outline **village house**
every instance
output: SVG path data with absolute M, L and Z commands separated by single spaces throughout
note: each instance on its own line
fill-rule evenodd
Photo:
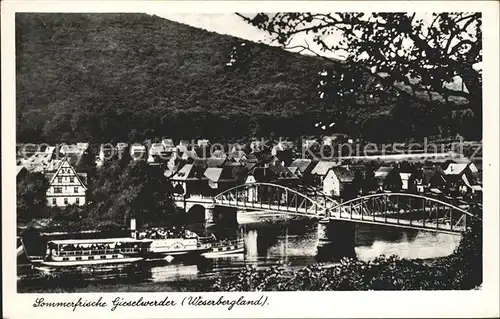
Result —
M 158 165 L 167 162 L 169 158 L 170 153 L 167 152 L 164 145 L 161 143 L 152 143 L 149 149 L 149 154 L 147 162 L 151 164 Z
M 213 190 L 211 195 L 214 196 L 219 193 L 230 188 L 238 185 L 243 184 L 246 176 L 246 170 L 245 166 L 240 165 L 237 163 L 230 163 L 222 167 L 211 167 L 207 168 L 204 174 L 209 180 L 208 185 Z
M 250 142 L 250 148 L 252 153 L 261 152 L 264 150 L 265 146 L 265 142 L 263 140 L 259 140 L 255 139 Z
M 339 163 L 334 161 L 318 161 L 314 167 L 311 171 L 311 181 L 314 186 L 320 187 L 329 169 L 334 167 L 339 166 Z
M 211 193 L 208 185 L 208 178 L 204 174 L 204 173 L 208 167 L 206 161 L 197 161 L 190 164 L 185 164 L 174 174 L 170 178 L 176 194 L 182 194 L 187 197 L 194 195 L 205 195 Z
M 167 153 L 172 154 L 175 150 L 175 145 L 172 139 L 162 139 L 161 144 L 163 145 L 164 149 Z
M 250 163 L 257 164 L 259 160 L 258 160 L 257 156 L 256 156 L 253 154 L 246 154 L 245 157 L 245 161 L 243 162 L 248 163 Z
M 132 144 L 130 147 L 130 155 L 132 159 L 136 161 L 141 160 L 146 160 L 147 158 L 147 151 L 145 146 L 140 144 Z
M 59 167 L 55 173 L 47 173 L 46 176 L 49 181 L 49 186 L 46 193 L 47 203 L 48 206 L 55 206 L 64 207 L 70 205 L 76 205 L 80 206 L 84 205 L 86 201 L 87 181 L 87 177 L 85 173 L 77 173 L 74 168 L 70 163 L 67 158 L 63 158 Z
M 212 150 L 214 151 L 212 152 L 210 158 L 215 159 L 227 159 L 227 155 L 226 154 L 223 150 L 217 149 L 216 150 Z
M 305 159 L 296 159 L 290 164 L 289 168 L 292 172 L 293 173 L 301 179 L 304 184 L 309 184 L 313 183 L 313 180 L 311 172 L 314 169 L 318 162 L 317 160 Z
M 399 173 L 399 169 L 394 167 L 386 166 L 382 166 L 377 170 L 375 172 L 375 178 L 380 190 L 390 191 L 395 192 L 400 191 L 402 187 L 402 182 L 401 177 Z
M 189 141 L 185 140 L 180 140 L 178 145 L 176 147 L 180 154 L 186 153 L 185 152 L 189 149 L 190 149 Z
M 444 171 L 445 178 L 448 183 L 448 190 L 452 193 L 458 192 L 461 194 L 481 192 L 483 187 L 477 182 L 476 174 L 478 173 L 478 170 L 474 163 L 470 162 L 468 163 L 449 163 L 447 167 Z
M 210 145 L 210 141 L 207 139 L 199 139 L 197 142 L 197 146 L 200 147 L 205 147 Z
M 172 154 L 167 162 L 166 167 L 166 169 L 164 173 L 164 176 L 168 178 L 172 177 L 176 172 L 186 164 L 187 164 L 186 161 L 182 160 L 182 159 L 178 152 L 177 151 L 173 153 Z
M 402 183 L 401 190 L 406 191 L 415 191 L 417 186 L 415 173 L 407 172 L 401 172 L 400 175 L 401 181 Z
M 358 193 L 362 183 L 363 176 L 361 171 L 348 167 L 342 166 L 337 167 L 333 167 L 329 169 L 323 180 L 323 193 L 329 196 L 336 197 L 341 197 L 345 199 L 349 199 L 353 197 Z M 358 179 L 356 182 L 356 178 Z
M 245 152 L 241 150 L 237 150 L 230 153 L 229 152 L 228 159 L 228 160 L 234 162 L 238 163 L 246 160 L 246 156 Z
M 294 146 L 293 142 L 285 141 L 279 141 L 271 150 L 271 155 L 276 156 L 279 160 L 284 162 L 288 165 L 289 164 L 293 161 L 294 151 Z
M 444 175 L 444 172 L 440 166 L 434 166 L 425 166 L 420 169 L 416 175 L 415 182 L 416 180 L 416 191 L 420 193 L 430 192 L 438 193 L 442 193 L 447 187 L 447 182 Z
M 196 159 L 199 159 L 198 153 L 194 150 L 186 150 L 183 154 L 182 152 L 181 158 L 189 163 L 193 163 Z

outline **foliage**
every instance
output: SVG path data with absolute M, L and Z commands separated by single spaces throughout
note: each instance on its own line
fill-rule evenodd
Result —
M 378 92 L 387 90 L 383 87 L 389 85 L 401 94 L 406 94 L 419 101 L 423 98 L 415 93 L 419 91 L 439 93 L 449 103 L 451 97 L 463 97 L 469 103 L 475 103 L 481 100 L 481 71 L 476 64 L 482 62 L 482 20 L 481 13 L 449 12 L 427 14 L 407 13 L 356 13 L 285 13 L 269 14 L 259 13 L 252 18 L 242 17 L 251 24 L 270 33 L 274 40 L 286 47 L 297 34 L 312 34 L 313 41 L 324 51 L 345 54 L 349 67 L 357 68 L 356 72 L 330 75 L 329 79 L 338 77 L 337 81 L 333 81 L 330 85 L 337 85 L 335 95 L 350 97 L 351 89 L 357 89 L 362 82 L 363 70 L 372 69 L 371 73 L 384 80 L 374 85 Z M 464 81 L 467 89 L 451 90 L 444 84 L 451 81 L 457 75 Z M 405 91 L 397 83 L 411 86 L 412 92 Z M 348 85 L 340 85 L 340 79 Z M 475 110 L 481 105 L 474 105 Z M 307 46 L 302 49 L 311 50 Z
M 318 265 L 309 266 L 299 270 L 292 270 L 275 267 L 259 270 L 252 266 L 248 266 L 245 270 L 234 276 L 220 276 L 214 282 L 212 287 L 213 291 L 295 291 L 358 290 L 465 290 L 474 289 L 482 283 L 482 237 L 481 224 L 477 223 L 465 233 L 459 245 L 453 254 L 447 257 L 430 262 L 418 259 L 414 260 L 402 259 L 395 256 L 386 257 L 382 256 L 368 262 L 357 260 L 353 258 L 344 258 L 337 264 L 331 267 L 322 267 Z
M 107 161 L 103 168 L 99 170 L 94 185 L 94 189 L 92 194 L 93 202 L 88 208 L 89 218 L 101 221 L 111 221 L 123 226 L 127 226 L 128 221 L 133 217 L 137 219 L 138 223 L 153 223 L 164 222 L 176 212 L 171 196 L 172 192 L 171 186 L 159 168 L 149 165 L 143 161 L 132 162 L 124 168 L 122 168 L 123 163 L 116 161 Z
M 29 221 L 35 218 L 44 217 L 46 206 L 46 192 L 48 188 L 48 181 L 42 173 L 27 173 L 18 178 L 16 186 L 17 192 L 17 220 L 23 222 Z
M 276 48 L 206 31 L 144 14 L 93 14 L 21 13 L 16 16 L 16 91 L 17 137 L 19 142 L 46 142 L 50 143 L 71 142 L 140 142 L 145 139 L 164 136 L 176 139 L 207 138 L 213 140 L 227 140 L 245 138 L 249 136 L 268 136 L 279 127 L 279 134 L 294 139 L 314 132 L 314 125 L 318 120 L 339 122 L 335 130 L 344 130 L 353 135 L 362 135 L 367 139 L 374 139 L 380 135 L 393 139 L 403 139 L 392 125 L 382 125 L 398 99 L 403 104 L 408 104 L 409 97 L 388 89 L 373 96 L 374 74 L 365 74 L 361 86 L 343 81 L 334 88 L 350 92 L 343 101 L 330 94 L 330 99 L 322 99 L 317 92 L 318 73 L 325 69 L 331 74 L 348 74 L 355 63 L 342 63 L 289 52 Z M 453 121 L 462 121 L 461 114 L 449 119 L 439 112 L 429 111 L 424 124 L 414 128 L 414 134 L 431 135 L 430 127 L 443 127 L 442 131 L 451 135 L 465 129 L 480 132 L 477 126 L 451 125 Z M 366 130 L 362 132 L 358 129 L 364 121 L 373 117 L 386 131 Z M 475 123 L 475 110 L 472 117 L 466 116 L 462 120 Z M 226 64 L 233 58 L 243 63 Z M 437 101 L 429 110 L 440 109 Z

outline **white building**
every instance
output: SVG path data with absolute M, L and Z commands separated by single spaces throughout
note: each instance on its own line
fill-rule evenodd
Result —
M 46 195 L 48 206 L 57 206 L 64 207 L 72 204 L 81 206 L 85 204 L 86 200 L 86 192 L 87 188 L 86 183 L 86 174 L 78 174 L 66 159 L 63 159 L 59 167 L 55 173 L 46 175 L 49 179 L 49 186 Z

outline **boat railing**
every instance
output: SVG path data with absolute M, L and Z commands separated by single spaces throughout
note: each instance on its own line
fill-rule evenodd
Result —
M 145 252 L 149 251 L 149 248 L 119 248 L 115 249 L 104 249 L 80 250 L 58 251 L 54 251 L 53 254 L 57 256 L 71 256 L 92 255 L 100 255 L 109 254 L 124 253 L 128 253 Z
M 241 245 L 245 242 L 244 241 L 243 239 L 239 239 L 235 240 L 225 240 L 214 243 L 212 245 L 213 248 L 217 248 L 231 246 L 236 246 Z

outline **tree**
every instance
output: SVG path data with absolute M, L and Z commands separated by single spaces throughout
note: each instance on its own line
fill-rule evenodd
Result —
M 421 78 L 419 84 L 412 84 L 412 88 L 431 89 L 447 98 L 451 96 L 461 96 L 474 102 L 481 99 L 481 72 L 478 65 L 482 60 L 482 22 L 481 13 L 461 13 L 435 13 L 431 15 L 418 15 L 414 13 L 339 13 L 321 14 L 303 13 L 279 13 L 272 15 L 260 13 L 251 18 L 238 14 L 246 21 L 259 28 L 269 32 L 273 36 L 273 40 L 286 47 L 293 36 L 303 33 L 312 33 L 314 42 L 324 51 L 337 52 L 341 51 L 347 55 L 347 61 L 370 68 L 376 69 L 373 73 L 393 84 L 397 81 L 402 81 L 406 84 L 411 84 L 406 75 Z M 460 91 L 450 90 L 442 85 L 458 75 L 462 78 L 467 88 Z M 340 40 L 332 41 L 330 35 L 335 33 L 341 36 Z M 301 46 L 305 50 L 311 50 L 306 46 Z M 395 88 L 403 94 L 403 89 Z
M 330 73 L 333 82 L 324 81 L 324 85 L 334 87 L 339 98 L 351 96 L 352 90 L 363 88 L 373 93 L 389 91 L 426 105 L 433 105 L 438 102 L 471 109 L 480 119 L 482 114 L 482 72 L 480 64 L 482 60 L 482 20 L 481 13 L 469 13 L 461 12 L 424 14 L 408 13 L 330 13 L 323 14 L 303 13 L 284 13 L 270 14 L 260 13 L 250 17 L 239 14 L 244 20 L 271 35 L 272 40 L 286 49 L 310 53 L 329 60 L 333 54 L 343 54 L 346 59 L 340 74 Z M 293 45 L 294 36 L 311 34 L 317 49 L 311 47 L 309 43 Z M 378 79 L 370 84 L 362 81 L 362 77 L 368 72 Z M 341 85 L 333 84 L 342 81 Z
M 46 192 L 49 185 L 48 181 L 42 173 L 29 173 L 17 182 L 17 221 L 28 222 L 35 218 L 44 217 L 46 209 Z
M 96 153 L 94 147 L 94 145 L 89 145 L 88 147 L 81 156 L 78 161 L 76 167 L 77 171 L 83 173 L 87 173 L 88 177 L 88 181 L 89 180 L 95 176 L 96 166 Z

